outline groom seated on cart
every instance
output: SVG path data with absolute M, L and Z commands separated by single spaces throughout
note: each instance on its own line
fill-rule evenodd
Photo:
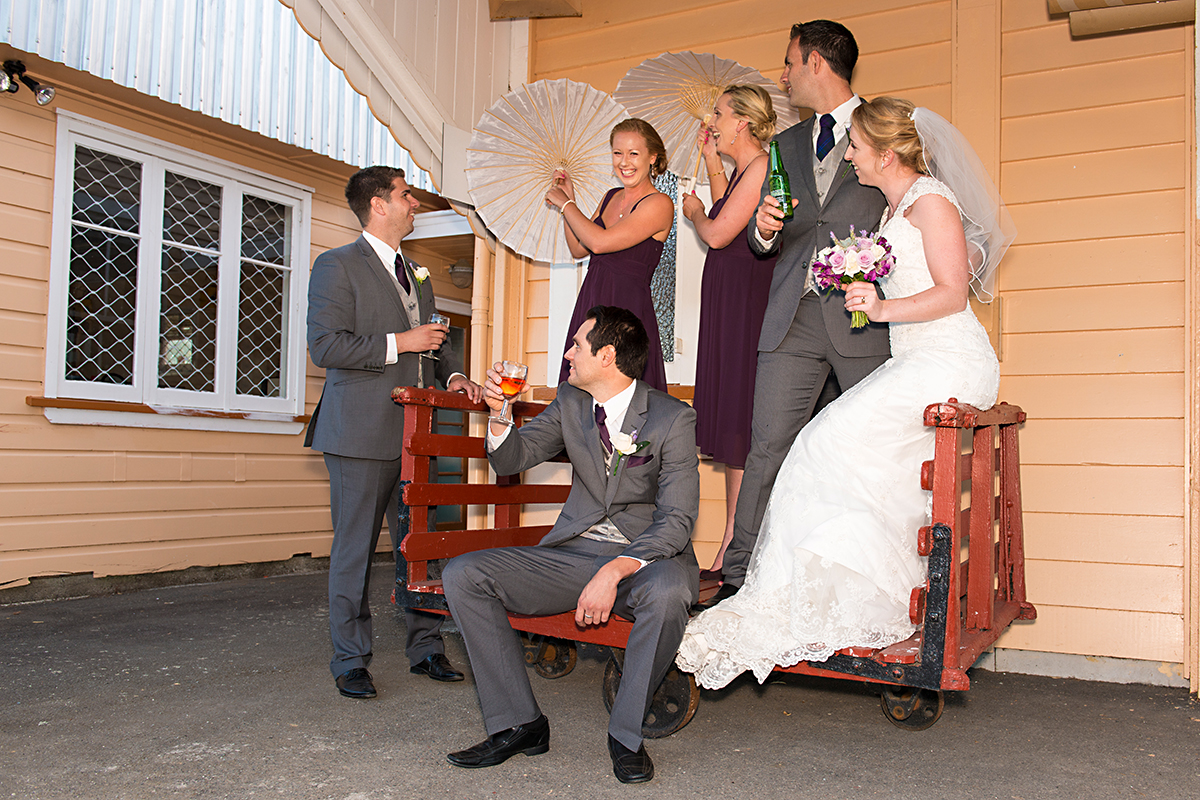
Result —
M 471 748 L 447 755 L 452 765 L 469 768 L 494 766 L 517 754 L 536 755 L 549 750 L 549 724 L 533 697 L 521 646 L 509 622 L 507 614 L 548 615 L 574 610 L 577 626 L 605 625 L 612 613 L 632 620 L 620 686 L 612 705 L 607 744 L 616 777 L 625 784 L 652 780 L 654 766 L 642 743 L 642 724 L 655 689 L 670 669 L 698 592 L 698 566 L 690 541 L 699 506 L 699 479 L 695 440 L 695 413 L 691 407 L 640 381 L 649 351 L 648 334 L 638 317 L 624 308 L 596 305 L 576 332 L 566 356 L 570 374 L 547 409 L 519 429 L 508 420 L 492 416 L 487 437 L 489 461 L 499 476 L 519 473 L 566 451 L 573 468 L 571 492 L 553 528 L 537 546 L 496 548 L 464 554 L 450 561 L 443 573 L 445 597 L 467 644 L 488 738 Z M 502 409 L 498 364 L 486 374 L 485 399 L 494 414 Z

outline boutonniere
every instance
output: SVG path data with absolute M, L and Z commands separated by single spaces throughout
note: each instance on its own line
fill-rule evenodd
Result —
M 634 430 L 630 435 L 620 431 L 612 435 L 611 440 L 613 451 L 612 475 L 616 475 L 622 461 L 639 452 L 649 445 L 649 440 L 637 441 L 638 431 Z
M 839 180 L 844 178 L 851 172 L 853 168 L 853 164 L 847 161 L 843 170 L 840 176 L 839 175 Z
M 414 277 L 419 284 L 423 284 L 429 277 L 429 273 L 428 269 L 422 266 L 418 266 L 413 269 Z

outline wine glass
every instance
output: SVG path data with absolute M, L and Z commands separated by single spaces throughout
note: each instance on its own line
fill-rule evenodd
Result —
M 525 389 L 528 369 L 527 365 L 518 362 L 505 360 L 501 364 L 501 373 L 500 388 L 504 398 L 498 421 L 508 425 L 514 425 L 511 419 L 506 418 L 510 400 Z
M 449 330 L 450 325 L 450 321 L 449 317 L 439 312 L 435 311 L 430 315 L 428 324 L 439 325 L 443 326 Z M 423 354 L 424 357 L 433 360 L 440 360 L 432 349 Z

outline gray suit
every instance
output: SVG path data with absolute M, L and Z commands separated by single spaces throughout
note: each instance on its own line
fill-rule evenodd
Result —
M 815 115 L 776 136 L 797 204 L 793 216 L 765 249 L 757 239 L 753 223 L 748 230 L 750 248 L 761 254 L 779 252 L 760 338 L 750 447 L 737 504 L 733 538 L 722 562 L 726 581 L 741 586 L 776 475 L 802 426 L 811 418 L 821 389 L 831 369 L 842 389 L 848 389 L 884 362 L 890 354 L 887 326 L 874 324 L 853 331 L 841 292 L 803 294 L 810 261 L 816 251 L 831 244 L 830 233 L 845 238 L 852 224 L 856 229 L 876 230 L 887 201 L 877 189 L 860 185 L 849 163 L 841 161 L 845 140 L 818 165 L 814 157 L 813 138 Z M 823 203 L 819 197 L 816 169 L 825 168 L 829 187 Z
M 386 334 L 408 331 L 411 325 L 390 266 L 385 267 L 366 239 L 361 237 L 351 244 L 325 252 L 316 259 L 310 276 L 307 339 L 312 362 L 326 370 L 325 388 L 309 424 L 305 444 L 324 453 L 329 473 L 334 541 L 331 549 L 329 588 L 330 624 L 334 653 L 330 668 L 334 676 L 369 664 L 373 652 L 368 599 L 370 565 L 385 513 L 393 536 L 397 528 L 399 471 L 403 440 L 403 409 L 390 399 L 395 386 L 418 385 L 418 354 L 399 353 L 397 363 L 386 365 Z M 442 651 L 440 616 L 409 610 L 407 654 L 413 664 Z M 426 360 L 425 381 L 431 385 L 434 374 L 443 384 L 460 366 L 448 340 L 437 353 L 439 361 Z M 435 308 L 431 282 L 416 283 L 409 263 L 409 280 L 417 299 L 419 319 L 426 320 Z
M 559 385 L 556 400 L 537 417 L 510 434 L 488 459 L 499 475 L 517 474 L 566 450 L 573 468 L 571 492 L 553 528 L 537 546 L 484 550 L 456 557 L 442 571 L 446 598 L 467 645 L 488 735 L 535 720 L 541 714 L 530 688 L 521 647 L 509 624 L 507 612 L 544 616 L 575 609 L 581 591 L 603 564 L 621 555 L 650 562 L 620 583 L 613 612 L 634 620 L 625 655 L 621 684 L 610 717 L 609 734 L 635 752 L 642 742 L 641 727 L 653 693 L 670 668 L 698 590 L 698 565 L 690 543 L 699 503 L 698 461 L 695 448 L 695 412 L 687 405 L 638 381 L 622 429 L 649 443 L 638 455 L 649 460 L 635 465 L 625 460 L 615 476 L 608 476 L 591 395 L 564 382 Z M 603 542 L 579 536 L 607 516 L 630 543 Z

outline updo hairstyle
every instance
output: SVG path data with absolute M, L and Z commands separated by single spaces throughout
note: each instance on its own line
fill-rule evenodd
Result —
M 733 112 L 749 121 L 748 132 L 761 142 L 767 142 L 774 136 L 777 117 L 769 94 L 763 87 L 756 85 L 729 85 L 722 94 L 729 96 L 730 105 Z
M 923 148 L 912 117 L 915 106 L 909 101 L 894 97 L 882 96 L 858 106 L 852 113 L 852 124 L 874 149 L 880 153 L 890 149 L 901 164 L 922 175 L 929 175 Z
M 612 129 L 610 135 L 610 147 L 618 133 L 634 133 L 642 137 L 646 143 L 648 151 L 653 158 L 650 168 L 650 179 L 655 179 L 667 171 L 668 164 L 665 146 L 660 136 L 651 124 L 640 118 L 628 118 L 616 124 Z

